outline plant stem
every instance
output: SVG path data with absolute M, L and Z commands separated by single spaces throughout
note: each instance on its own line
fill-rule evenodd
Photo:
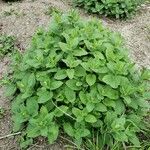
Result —
M 74 120 L 75 120 L 77 119 L 73 117 L 62 110 L 52 101 L 53 105 L 62 112 L 66 115 L 73 119 Z

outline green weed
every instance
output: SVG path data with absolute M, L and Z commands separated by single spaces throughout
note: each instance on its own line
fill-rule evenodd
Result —
M 14 51 L 15 47 L 15 38 L 13 36 L 1 35 L 0 36 L 0 58 L 4 57 L 4 56 L 13 51 Z

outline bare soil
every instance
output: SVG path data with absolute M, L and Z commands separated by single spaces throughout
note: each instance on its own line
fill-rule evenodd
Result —
M 68 11 L 72 8 L 70 0 L 24 0 L 21 2 L 17 2 L 10 4 L 0 1 L 0 34 L 13 35 L 17 37 L 17 44 L 19 44 L 20 49 L 23 50 L 27 48 L 30 42 L 31 38 L 34 33 L 38 28 L 42 27 L 46 28 L 50 24 L 51 16 L 46 14 L 47 10 L 52 6 L 64 12 Z M 133 19 L 125 21 L 114 21 L 107 18 L 103 18 L 96 16 L 94 16 L 102 20 L 103 24 L 109 27 L 110 29 L 121 33 L 125 40 L 126 44 L 130 51 L 130 56 L 132 59 L 138 66 L 150 68 L 150 4 L 146 4 L 141 7 L 137 14 Z M 7 99 L 5 99 L 3 94 L 4 89 L 0 87 L 0 106 L 5 109 L 5 116 L 0 121 L 0 137 L 6 135 L 10 134 L 12 131 L 12 127 L 10 107 L 10 101 Z M 19 136 L 12 137 L 0 140 L 0 150 L 18 150 L 20 149 L 17 143 L 18 137 Z M 31 146 L 30 150 L 61 150 L 66 149 L 61 145 L 61 140 L 57 141 L 54 145 L 45 146 L 46 142 L 42 141 L 37 143 L 43 143 L 39 145 L 36 144 Z M 4 74 L 7 70 L 7 65 L 9 62 L 7 58 L 4 58 L 0 63 L 0 80 Z M 84 18 L 89 19 L 93 17 L 93 16 L 87 14 L 83 11 L 79 9 L 80 15 Z

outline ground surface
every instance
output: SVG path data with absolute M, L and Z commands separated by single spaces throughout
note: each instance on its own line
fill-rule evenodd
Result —
M 0 34 L 13 35 L 17 37 L 17 44 L 21 50 L 26 49 L 32 36 L 36 29 L 42 26 L 46 27 L 49 25 L 51 18 L 48 14 L 47 16 L 46 13 L 51 6 L 55 7 L 61 11 L 65 12 L 71 9 L 71 4 L 69 0 L 24 0 L 21 2 L 14 3 L 10 5 L 0 1 Z M 125 39 L 127 47 L 130 49 L 130 55 L 132 59 L 137 65 L 141 66 L 145 66 L 150 68 L 150 5 L 147 4 L 142 7 L 135 17 L 131 20 L 125 21 L 113 21 L 109 19 L 103 18 L 102 20 L 104 24 L 112 29 L 112 30 L 119 31 Z M 0 120 L 0 137 L 11 133 L 12 126 L 10 116 L 10 104 L 9 100 L 5 99 L 3 94 L 3 90 L 4 89 L 0 88 L 0 106 L 4 108 L 6 112 L 4 118 Z M 0 150 L 19 150 L 17 143 L 18 137 L 12 137 L 6 139 L 0 140 Z M 49 146 L 44 147 L 44 144 L 40 146 L 34 145 L 29 149 L 40 150 L 47 150 L 45 149 L 54 150 L 60 150 L 65 149 L 61 145 L 58 141 L 55 145 Z M 0 79 L 7 69 L 8 59 L 6 58 L 0 61 Z M 80 10 L 80 13 L 83 18 L 90 18 L 92 17 Z M 40 141 L 38 143 L 46 143 Z

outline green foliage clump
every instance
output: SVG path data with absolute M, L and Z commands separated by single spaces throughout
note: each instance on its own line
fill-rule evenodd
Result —
M 11 78 L 11 82 L 7 85 L 7 96 L 13 96 L 12 108 L 14 127 L 15 132 L 23 130 L 26 137 L 27 143 L 31 143 L 32 139 L 41 136 L 48 138 L 49 143 L 53 143 L 62 131 L 73 139 L 77 146 L 81 146 L 86 139 L 91 139 L 93 132 L 97 132 L 100 140 L 100 148 L 109 147 L 110 149 L 119 144 L 120 148 L 124 145 L 140 147 L 140 142 L 137 136 L 137 133 L 145 130 L 143 119 L 149 109 L 147 100 L 150 96 L 148 92 L 148 82 L 150 75 L 148 70 L 137 71 L 128 57 L 127 50 L 123 44 L 121 36 L 117 33 L 112 32 L 102 26 L 100 21 L 96 20 L 88 21 L 82 21 L 76 12 L 71 12 L 66 15 L 55 14 L 48 30 L 40 30 L 34 35 L 31 46 L 23 55 L 17 53 L 13 60 L 13 74 Z
M 13 36 L 1 35 L 0 36 L 0 58 L 1 58 L 6 55 L 10 52 L 12 52 L 15 48 L 15 38 Z
M 127 18 L 131 17 L 131 15 L 135 12 L 137 7 L 139 3 L 139 0 L 74 0 L 75 5 L 78 6 L 83 7 L 85 7 L 83 8 L 89 12 L 96 13 L 107 16 L 111 17 L 120 18 Z

